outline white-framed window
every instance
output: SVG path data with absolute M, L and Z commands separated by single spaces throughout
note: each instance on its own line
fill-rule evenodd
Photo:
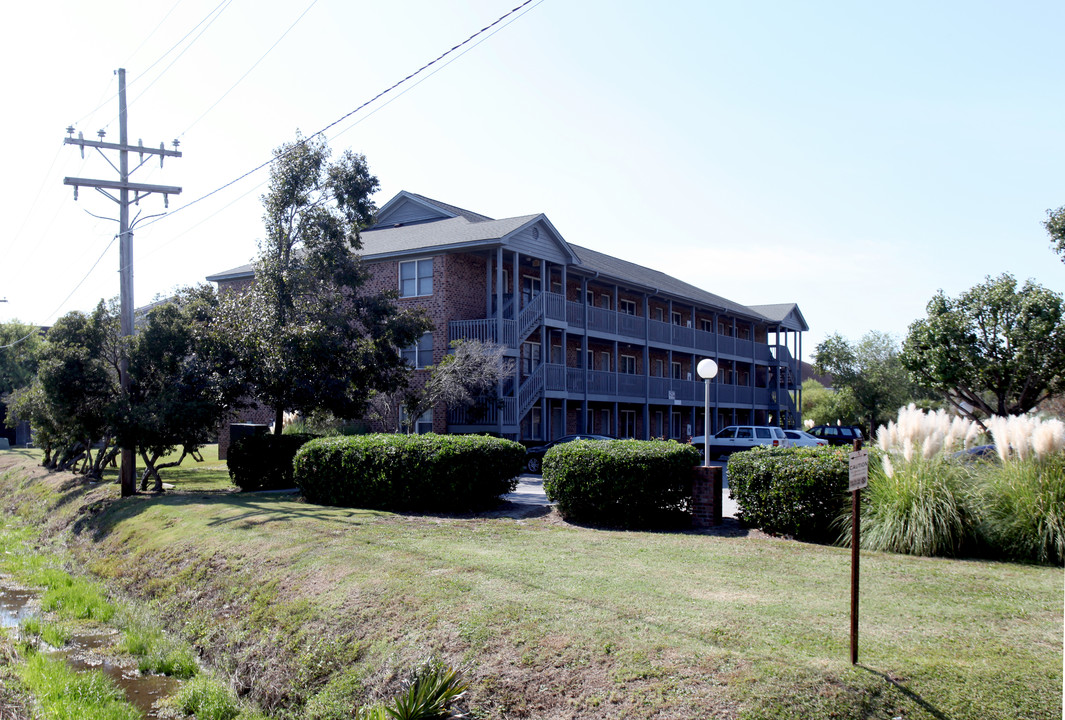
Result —
M 433 292 L 433 257 L 418 260 L 399 262 L 399 297 L 408 297 L 431 296 Z
M 433 363 L 433 341 L 431 332 L 426 332 L 421 336 L 417 342 L 401 351 L 402 358 L 412 367 L 418 369 L 424 368 Z
M 522 346 L 522 376 L 526 377 L 532 374 L 540 364 L 541 360 L 541 346 L 539 342 L 525 342 Z
M 600 354 L 601 366 L 601 370 L 605 372 L 611 372 L 611 353 L 608 351 L 602 351 Z
M 702 319 L 700 323 L 701 330 L 705 332 L 712 333 L 714 329 L 713 322 L 712 320 Z
M 654 377 L 664 377 L 664 366 L 662 358 L 656 358 L 654 361 Z
M 601 412 L 601 429 L 599 433 L 609 435 L 613 434 L 612 421 L 612 416 L 611 411 L 607 409 L 603 409 Z
M 529 439 L 538 440 L 542 440 L 544 436 L 543 429 L 542 411 L 540 407 L 536 406 L 531 410 L 529 418 L 529 431 L 528 435 Z
M 675 361 L 671 363 L 671 370 L 673 379 L 681 379 L 681 363 Z
M 433 410 L 430 409 L 418 417 L 413 424 L 413 428 L 409 429 L 415 434 L 425 434 L 433 432 Z M 408 430 L 408 418 L 405 410 L 401 407 L 400 412 L 400 421 L 401 427 Z
M 636 314 L 636 302 L 628 299 L 620 299 L 620 313 L 635 316 Z
M 541 293 L 542 287 L 540 276 L 522 275 L 522 301 L 523 305 L 528 303 L 534 298 Z
M 624 438 L 635 438 L 636 434 L 636 412 L 633 410 L 621 410 L 619 414 L 619 422 L 620 426 L 618 436 Z
M 661 307 L 655 307 L 654 310 L 655 316 L 655 320 L 662 322 L 664 321 L 664 314 L 665 310 Z
M 683 325 L 681 312 L 672 311 L 671 314 L 671 321 L 673 325 Z
M 591 349 L 586 352 L 586 369 L 590 370 L 594 370 L 594 353 Z
M 601 301 L 600 306 L 604 309 L 611 309 L 611 298 L 610 294 L 604 293 L 601 296 Z
M 587 290 L 585 300 L 586 300 L 586 304 L 590 306 L 594 306 L 594 292 L 591 290 Z
M 621 373 L 635 375 L 637 371 L 636 368 L 636 357 L 633 355 L 623 355 L 620 356 L 620 363 L 619 372 Z

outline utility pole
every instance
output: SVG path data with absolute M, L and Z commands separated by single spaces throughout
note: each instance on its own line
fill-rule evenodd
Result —
M 120 175 L 117 181 L 65 177 L 64 184 L 74 186 L 74 199 L 78 200 L 78 188 L 91 186 L 119 205 L 120 275 L 120 327 L 122 337 L 132 337 L 134 326 L 133 270 L 132 238 L 130 218 L 130 203 L 139 205 L 140 200 L 154 192 L 163 194 L 166 208 L 170 194 L 176 195 L 182 191 L 180 187 L 130 183 L 129 152 L 137 152 L 140 160 L 134 172 L 146 163 L 145 156 L 159 155 L 161 168 L 165 157 L 181 157 L 178 147 L 178 140 L 174 140 L 174 150 L 167 150 L 162 142 L 157 149 L 145 147 L 141 141 L 135 146 L 128 145 L 125 69 L 118 69 L 120 135 L 118 144 L 104 142 L 105 130 L 98 131 L 99 141 L 85 140 L 81 132 L 74 138 L 74 126 L 67 127 L 68 137 L 63 140 L 65 144 L 79 145 L 83 159 L 86 147 L 95 148 Z M 120 483 L 122 497 L 136 493 L 134 447 L 124 447 L 121 451 Z M 129 388 L 128 357 L 124 352 L 120 359 L 120 382 L 124 393 Z M 118 167 L 104 154 L 103 150 L 116 151 L 120 154 Z M 118 198 L 110 191 L 118 190 Z

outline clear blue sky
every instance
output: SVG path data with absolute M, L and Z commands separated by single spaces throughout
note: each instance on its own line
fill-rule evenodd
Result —
M 332 129 L 330 146 L 364 153 L 381 182 L 379 205 L 404 188 L 498 218 L 544 211 L 566 240 L 658 269 L 743 304 L 798 302 L 811 328 L 804 342 L 805 356 L 834 331 L 855 340 L 871 329 L 902 335 L 938 288 L 954 294 L 1005 270 L 1062 292 L 1065 272 L 1041 225 L 1047 209 L 1065 204 L 1062 73 L 1065 6 L 1060 3 L 631 2 L 536 0 L 525 13 L 453 62 Z M 115 0 L 42 2 L 7 8 L 0 60 L 6 70 L 0 264 L 0 318 L 44 323 L 118 293 L 116 224 L 86 215 L 117 216 L 114 203 L 87 189 L 76 204 L 63 176 L 114 177 L 114 170 L 61 142 L 70 123 L 92 138 L 101 126 L 117 141 L 116 67 L 128 69 L 130 136 L 151 145 L 181 137 L 182 159 L 146 163 L 134 181 L 183 186 L 172 212 L 268 160 L 273 147 L 326 126 L 517 5 L 521 0 L 355 2 L 350 0 L 182 0 L 148 4 Z M 263 172 L 135 233 L 136 302 L 252 259 L 261 230 Z M 206 17 L 213 17 L 152 69 L 148 69 Z M 145 215 L 163 211 L 160 197 L 141 203 Z M 63 301 L 103 253 L 103 259 L 69 300 Z M 306 15 L 263 57 L 306 9 Z

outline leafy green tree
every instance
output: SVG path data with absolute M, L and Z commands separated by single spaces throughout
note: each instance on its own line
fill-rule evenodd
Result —
M 1047 210 L 1047 219 L 1044 223 L 1044 226 L 1053 241 L 1052 247 L 1061 257 L 1062 262 L 1065 263 L 1065 205 L 1055 210 Z
M 7 411 L 10 393 L 29 386 L 36 375 L 40 349 L 43 344 L 43 338 L 39 327 L 21 323 L 16 320 L 0 324 L 0 423 L 13 427 L 17 424 Z
M 368 273 L 355 252 L 361 247 L 360 230 L 371 223 L 376 208 L 370 196 L 379 187 L 363 156 L 347 151 L 333 164 L 325 141 L 298 137 L 296 141 L 276 149 L 268 190 L 263 197 L 266 234 L 255 267 L 255 281 L 246 292 L 223 294 L 214 331 L 215 339 L 231 348 L 234 364 L 251 396 L 275 410 L 275 433 L 281 433 L 286 410 L 307 414 L 323 409 L 345 419 L 361 415 L 372 390 L 390 391 L 400 386 L 407 371 L 399 352 L 431 327 L 423 314 L 398 310 L 394 293 L 366 293 Z
M 996 278 L 990 278 L 952 299 L 939 291 L 927 305 L 927 318 L 914 322 L 904 343 L 902 359 L 905 366 L 921 384 L 945 397 L 954 406 L 979 423 L 981 417 L 1025 413 L 1047 398 L 1065 392 L 1065 307 L 1061 296 L 1028 279 L 1020 289 L 1013 275 L 1004 274 Z
M 47 334 L 47 341 L 42 349 L 34 393 L 40 393 L 26 408 L 37 408 L 38 413 L 27 418 L 34 424 L 49 424 L 54 453 L 50 457 L 55 465 L 65 470 L 84 457 L 81 472 L 100 476 L 105 464 L 115 457 L 117 449 L 114 443 L 113 404 L 120 392 L 118 377 L 118 315 L 102 301 L 92 313 L 71 312 L 59 319 Z M 100 444 L 94 459 L 93 446 Z
M 856 404 L 849 389 L 845 388 L 838 391 L 827 388 L 815 379 L 809 378 L 802 383 L 802 415 L 805 421 L 812 421 L 814 425 L 821 425 L 841 423 L 851 425 L 862 421 L 860 409 Z
M 201 286 L 182 290 L 170 301 L 152 308 L 134 338 L 130 350 L 130 383 L 127 395 L 115 404 L 116 422 L 119 444 L 137 448 L 145 467 L 141 482 L 141 490 L 147 490 L 148 478 L 155 478 L 155 491 L 162 491 L 161 469 L 178 466 L 190 455 L 197 459 L 200 448 L 209 442 L 222 417 L 240 390 L 226 372 L 217 372 L 224 364 L 211 352 L 214 348 L 206 339 L 206 328 L 216 311 L 217 299 L 212 288 Z M 182 453 L 177 460 L 160 464 L 159 459 L 181 447 Z
M 915 389 L 900 359 L 898 341 L 888 334 L 871 330 L 855 346 L 839 334 L 831 335 L 816 347 L 814 358 L 818 373 L 832 374 L 837 390 L 847 393 L 863 424 L 869 431 L 869 437 L 873 437 L 878 426 L 895 417 L 898 410 L 913 398 Z
M 18 388 L 28 386 L 36 374 L 40 350 L 44 342 L 40 329 L 36 326 L 25 324 L 16 320 L 0 324 L 0 399 Z

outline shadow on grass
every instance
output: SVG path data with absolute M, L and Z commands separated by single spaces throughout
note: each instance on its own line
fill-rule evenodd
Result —
M 912 701 L 938 720 L 952 720 L 950 716 L 937 708 L 922 697 L 905 686 L 898 680 L 887 673 L 880 671 L 858 663 L 857 667 L 869 673 L 880 677 L 906 697 Z
M 89 534 L 95 542 L 106 538 L 117 525 L 151 508 L 161 505 L 177 508 L 210 504 L 229 508 L 224 517 L 218 517 L 207 522 L 207 526 L 259 526 L 272 523 L 285 523 L 304 518 L 350 526 L 353 518 L 374 519 L 389 513 L 369 510 L 333 508 L 296 502 L 291 495 L 240 493 L 229 491 L 197 491 L 193 492 L 172 492 L 164 494 L 142 493 L 124 499 L 113 498 L 85 507 L 81 516 L 73 523 L 72 530 L 77 534 Z

